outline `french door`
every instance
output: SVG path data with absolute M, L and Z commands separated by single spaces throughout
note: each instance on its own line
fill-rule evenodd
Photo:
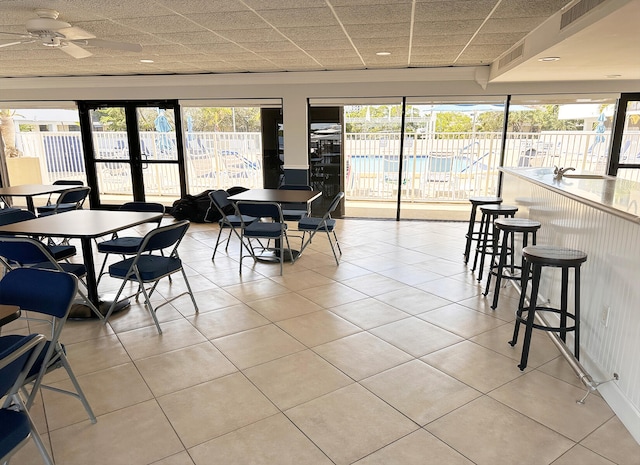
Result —
M 87 172 L 87 180 L 91 190 L 91 208 L 116 208 L 126 202 L 135 201 L 149 201 L 158 202 L 168 206 L 186 194 L 186 184 L 180 111 L 177 101 L 134 101 L 110 102 L 78 102 Z

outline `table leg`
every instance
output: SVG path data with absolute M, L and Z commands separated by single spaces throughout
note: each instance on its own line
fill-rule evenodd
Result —
M 81 237 L 81 243 L 83 258 L 86 269 L 86 274 L 85 278 L 87 285 L 88 298 L 96 307 L 103 316 L 106 315 L 115 296 L 100 296 L 97 287 L 97 279 L 93 254 L 92 243 L 92 238 Z M 95 315 L 88 306 L 83 303 L 78 303 L 71 309 L 69 318 L 95 318 Z M 114 312 L 120 311 L 130 305 L 129 299 L 123 299 L 118 304 Z
M 26 196 L 27 209 L 32 212 L 35 213 L 35 208 L 33 198 L 32 196 Z

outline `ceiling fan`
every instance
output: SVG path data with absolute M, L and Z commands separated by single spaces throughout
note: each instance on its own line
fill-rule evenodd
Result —
M 5 43 L 0 43 L 0 48 L 25 43 L 39 42 L 46 46 L 57 48 L 75 58 L 85 58 L 94 54 L 80 46 L 92 46 L 136 52 L 140 52 L 143 48 L 139 44 L 102 40 L 89 32 L 57 19 L 59 15 L 58 11 L 47 9 L 36 9 L 35 13 L 39 17 L 30 19 L 25 23 L 26 34 L 0 31 L 0 35 L 10 35 L 19 36 L 21 40 Z

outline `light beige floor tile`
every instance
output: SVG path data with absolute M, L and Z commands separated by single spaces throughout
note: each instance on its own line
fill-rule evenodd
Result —
M 481 313 L 459 304 L 452 304 L 420 314 L 418 317 L 426 321 L 460 336 L 465 338 L 469 338 L 504 324 L 504 321 Z
M 137 360 L 159 354 L 207 341 L 205 337 L 185 319 L 173 321 L 162 324 L 163 333 L 159 334 L 155 326 L 138 329 L 121 333 L 118 336 L 132 360 Z
M 183 447 L 170 424 L 155 400 L 151 400 L 101 416 L 96 424 L 91 424 L 87 421 L 51 432 L 51 437 L 56 463 L 67 465 L 85 465 L 90 463 L 94 465 L 141 465 L 150 463 L 180 452 Z
M 473 337 L 469 340 L 515 360 L 516 365 L 520 363 L 522 347 L 524 338 L 524 327 L 521 326 L 518 342 L 515 346 L 511 346 L 508 342 L 512 340 L 514 324 L 508 323 Z M 556 358 L 559 354 L 558 350 L 551 341 L 545 332 L 534 330 L 532 336 L 527 367 L 529 369 L 538 367 Z
M 617 465 L 601 456 L 596 454 L 588 449 L 579 445 L 576 445 L 551 464 L 554 465 L 573 465 L 577 464 L 600 465 Z
M 329 362 L 355 380 L 360 380 L 410 360 L 411 356 L 382 340 L 368 333 L 359 333 L 315 347 L 313 350 Z
M 203 313 L 190 317 L 189 320 L 194 327 L 208 339 L 213 339 L 235 333 L 267 324 L 270 324 L 268 320 L 245 304 L 238 304 L 219 310 Z
M 325 285 L 299 291 L 299 294 L 308 299 L 325 308 L 329 308 L 348 303 L 363 299 L 367 297 L 367 295 L 351 288 L 340 283 L 332 283 L 334 284 Z
M 108 323 L 116 334 L 137 329 L 149 327 L 156 327 L 152 317 L 141 301 L 137 302 L 131 299 L 131 305 L 127 308 L 117 313 L 112 314 L 109 319 Z M 183 315 L 175 308 L 170 304 L 160 308 L 156 314 L 158 320 L 161 326 L 165 323 L 182 319 Z M 154 306 L 159 302 L 164 302 L 164 299 L 154 301 Z
M 359 327 L 350 323 L 342 318 L 327 310 L 321 310 L 301 316 L 285 320 L 280 321 L 276 324 L 289 334 L 308 347 L 311 347 L 362 331 Z
M 401 290 L 407 291 L 411 288 L 405 284 L 390 278 L 377 274 L 367 275 L 342 281 L 343 284 L 352 288 L 369 296 L 375 296 L 390 292 Z
M 197 465 L 223 464 L 282 465 L 332 465 L 331 461 L 281 413 L 265 419 L 197 446 L 189 450 Z
M 74 344 L 69 344 L 65 346 L 69 362 L 75 375 L 78 376 L 89 373 L 99 371 L 126 363 L 132 361 L 124 349 L 117 336 L 107 336 L 81 342 Z M 48 376 L 48 382 L 67 378 L 66 373 L 64 369 L 57 369 Z
M 567 451 L 575 444 L 568 439 L 494 400 L 486 397 L 481 397 L 426 426 L 427 430 L 478 465 L 512 465 L 516 463 L 524 465 L 547 465 Z
M 353 259 L 349 259 L 350 263 L 368 270 L 371 272 L 379 272 L 386 269 L 390 269 L 401 265 L 402 263 L 397 261 L 389 260 L 382 260 L 378 254 L 373 254 L 361 258 Z M 349 254 L 350 257 L 353 254 Z
M 202 313 L 220 309 L 240 304 L 241 303 L 238 299 L 227 292 L 226 290 L 216 287 L 205 290 L 201 290 L 197 287 L 193 287 L 195 300 L 198 304 L 199 310 Z M 192 308 L 188 304 L 189 309 Z
M 621 422 L 618 417 L 614 417 L 584 439 L 581 444 L 587 448 L 619 465 L 634 465 L 638 463 L 638 457 L 640 457 L 640 446 Z
M 244 374 L 276 405 L 282 410 L 290 408 L 345 386 L 352 383 L 351 379 L 310 350 L 306 350 L 285 357 L 244 370 Z
M 418 424 L 424 425 L 472 400 L 481 395 L 481 393 L 438 370 L 418 360 L 414 360 L 361 381 L 361 384 Z
M 463 273 L 468 273 L 468 268 L 463 264 L 462 256 L 464 249 L 462 243 L 460 244 L 462 248 L 452 254 L 459 256 L 455 258 L 455 261 L 441 258 L 433 259 L 431 258 L 422 262 L 416 263 L 415 265 L 427 270 L 446 276 L 451 276 Z M 435 255 L 442 250 L 442 244 L 436 243 L 421 247 L 416 247 L 416 250 Z
M 417 425 L 359 385 L 354 384 L 286 411 L 286 414 L 306 436 L 317 445 L 338 465 L 351 463 L 396 440 L 417 429 Z
M 410 315 L 390 305 L 384 303 L 374 298 L 367 298 L 358 301 L 334 307 L 329 310 L 334 313 L 366 330 L 408 317 Z
M 613 414 L 611 410 L 601 398 L 593 396 L 583 405 L 575 402 L 584 395 L 584 391 L 576 387 L 538 371 L 534 370 L 488 394 L 493 398 L 503 403 L 554 430 L 573 440 L 578 442 L 607 421 Z
M 473 297 L 457 302 L 460 304 L 482 313 L 493 316 L 507 322 L 513 322 L 515 318 L 515 312 L 517 309 L 519 301 L 516 299 L 505 296 L 501 296 L 499 300 L 498 305 L 495 310 L 491 308 L 492 303 L 492 299 L 491 295 L 486 297 L 480 294 Z
M 239 368 L 243 369 L 276 359 L 302 350 L 306 347 L 297 341 L 275 325 L 270 324 L 213 340 L 214 343 L 227 358 Z
M 380 271 L 379 274 L 411 286 L 427 282 L 436 279 L 442 278 L 442 274 L 435 273 L 416 266 L 415 266 L 405 264 L 400 266 L 393 268 Z
M 461 337 L 415 317 L 411 317 L 369 330 L 369 332 L 373 334 L 416 357 L 419 357 L 443 348 L 457 343 L 463 340 Z
M 482 290 L 481 286 L 478 284 L 474 285 L 465 283 L 448 277 L 430 281 L 416 286 L 417 288 L 455 302 L 458 302 L 475 296 L 481 294 Z
M 254 280 L 224 287 L 223 289 L 241 301 L 245 303 L 265 298 L 288 293 L 291 291 L 285 287 L 275 283 L 271 280 L 266 278 L 262 279 Z
M 281 276 L 275 276 L 270 279 L 292 291 L 297 291 L 313 287 L 330 284 L 334 282 L 334 280 L 312 270 L 299 270 L 299 271 Z
M 133 363 L 128 363 L 78 377 L 78 381 L 95 415 L 98 416 L 152 399 L 153 395 L 138 372 Z M 88 415 L 81 402 L 74 397 L 45 389 L 42 393 L 45 401 L 47 418 L 49 429 L 53 430 L 89 419 Z M 70 380 L 51 384 L 54 387 L 75 392 Z M 126 385 L 126 395 L 121 391 L 121 387 Z
M 403 311 L 414 315 L 450 304 L 451 301 L 427 292 L 413 288 L 409 288 L 386 293 L 376 296 L 376 299 L 393 306 Z
M 314 271 L 338 282 L 344 280 L 353 278 L 358 276 L 362 276 L 370 273 L 370 271 L 350 263 L 343 262 L 338 266 L 332 264 L 316 267 L 312 267 Z
M 537 370 L 582 389 L 586 392 L 586 388 L 578 376 L 570 366 L 566 359 L 561 355 L 557 355 L 559 356 L 537 368 Z M 596 391 L 589 395 L 600 395 L 598 391 Z
M 166 458 L 149 465 L 194 465 L 194 463 L 189 455 L 186 451 L 184 451 Z
M 157 397 L 167 394 L 230 374 L 237 371 L 234 365 L 225 358 L 215 346 L 209 342 L 199 344 L 143 359 L 137 360 L 135 364 L 153 393 Z
M 408 435 L 393 443 L 354 463 L 354 465 L 473 465 L 473 463 L 425 430 L 421 429 Z
M 522 375 L 522 373 L 510 359 L 469 341 L 465 341 L 427 355 L 420 359 L 481 392 L 486 393 Z
M 106 336 L 113 335 L 114 333 L 110 325 L 106 325 L 96 318 L 95 319 L 81 320 L 67 320 L 63 329 L 60 340 L 63 344 L 71 344 L 81 342 Z
M 313 312 L 323 308 L 310 300 L 295 293 L 287 293 L 275 296 L 249 302 L 248 305 L 253 309 L 271 321 L 278 321 Z
M 158 398 L 159 403 L 183 443 L 188 448 L 248 425 L 272 415 L 278 412 L 271 402 L 262 394 L 240 372 Z

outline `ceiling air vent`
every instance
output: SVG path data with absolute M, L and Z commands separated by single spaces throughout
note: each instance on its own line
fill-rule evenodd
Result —
M 498 65 L 499 69 L 504 67 L 516 59 L 522 56 L 523 54 L 524 43 L 522 43 L 512 50 L 506 55 L 499 60 Z
M 581 0 L 569 9 L 564 13 L 562 14 L 561 18 L 560 31 L 577 20 L 593 9 L 606 1 L 607 0 Z

